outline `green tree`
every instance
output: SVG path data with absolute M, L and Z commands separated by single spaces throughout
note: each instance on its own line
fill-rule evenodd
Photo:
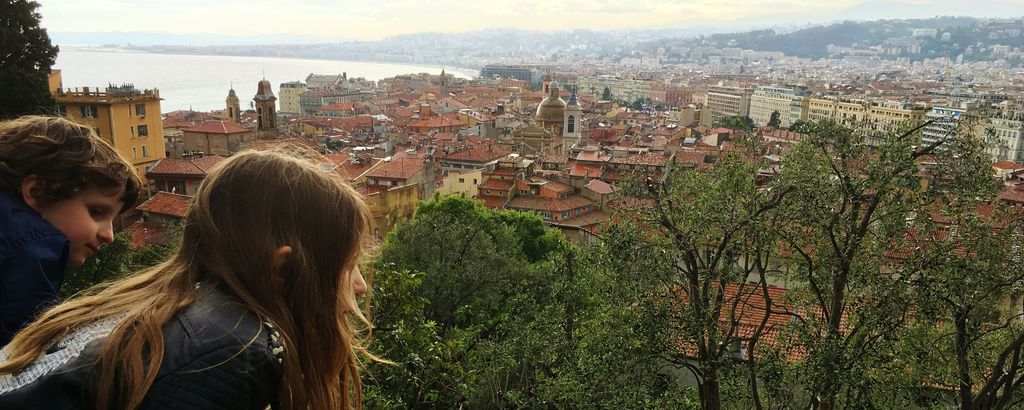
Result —
M 650 105 L 651 103 L 651 99 L 646 97 L 639 97 L 633 101 L 630 105 L 633 109 L 638 111 L 642 109 L 644 105 Z
M 810 132 L 783 161 L 784 170 L 771 188 L 788 190 L 790 199 L 782 209 L 782 218 L 788 222 L 779 230 L 791 255 L 784 261 L 796 286 L 791 287 L 797 303 L 806 308 L 795 325 L 801 343 L 806 347 L 807 359 L 801 362 L 812 408 L 833 409 L 841 399 L 846 407 L 902 407 L 902 403 L 884 402 L 885 376 L 895 360 L 893 342 L 907 323 L 910 290 L 894 271 L 888 252 L 906 245 L 906 221 L 912 216 L 920 200 L 921 181 L 915 159 L 933 152 L 934 146 L 915 149 L 912 140 L 921 127 L 885 139 L 880 146 L 872 147 L 865 143 L 865 133 L 826 121 L 815 123 Z
M 989 159 L 982 141 L 961 130 L 950 150 L 934 155 L 933 178 L 922 206 L 913 219 L 914 245 L 903 267 L 905 279 L 913 285 L 921 320 L 914 329 L 928 336 L 913 352 L 913 356 L 924 358 L 919 385 L 952 385 L 958 392 L 956 403 L 963 409 L 996 409 L 1018 407 L 1021 402 L 1020 387 L 1024 382 L 1024 368 L 1020 353 L 1024 348 L 1024 326 L 1020 323 L 1019 286 L 1024 280 L 1024 265 L 1021 260 L 1024 243 L 1024 219 L 1018 209 L 999 206 L 996 197 L 1001 184 L 993 177 Z
M 765 124 L 769 127 L 774 128 L 780 128 L 781 126 L 780 114 L 779 111 L 773 111 L 767 124 Z
M 656 275 L 655 285 L 647 289 L 648 297 L 660 303 L 660 311 L 650 319 L 656 326 L 662 347 L 683 344 L 678 348 L 661 349 L 661 360 L 691 373 L 698 382 L 700 402 L 703 409 L 723 408 L 726 375 L 735 371 L 735 360 L 742 346 L 749 349 L 746 357 L 751 363 L 749 370 L 756 373 L 755 360 L 757 343 L 771 316 L 771 297 L 767 291 L 767 276 L 772 269 L 769 262 L 777 250 L 774 211 L 785 197 L 784 191 L 767 192 L 757 189 L 758 165 L 736 155 L 726 155 L 707 171 L 673 168 L 661 185 L 648 181 L 628 186 L 623 193 L 651 201 L 652 207 L 641 212 L 635 222 L 644 239 L 635 243 L 633 251 L 646 253 L 661 264 L 644 266 L 649 275 Z M 760 323 L 750 328 L 742 327 L 747 315 L 754 315 L 744 301 L 752 297 L 764 297 L 769 306 Z M 760 406 L 759 389 L 755 375 L 747 379 L 755 406 Z
M 374 319 L 379 350 L 385 358 L 399 363 L 398 367 L 371 365 L 371 373 L 383 382 L 367 384 L 377 403 L 399 403 L 403 406 L 425 406 L 451 408 L 466 405 L 492 407 L 514 402 L 516 398 L 508 395 L 522 385 L 529 385 L 534 377 L 507 378 L 517 369 L 533 369 L 544 357 L 527 355 L 522 349 L 520 333 L 508 329 L 535 326 L 533 318 L 556 300 L 551 297 L 554 261 L 569 246 L 559 232 L 546 230 L 539 215 L 509 211 L 496 211 L 484 207 L 474 200 L 460 196 L 437 197 L 420 204 L 414 219 L 398 226 L 387 238 L 374 268 L 374 299 L 380 310 Z
M 611 101 L 613 98 L 613 96 L 610 89 L 606 86 L 603 91 L 601 99 L 604 101 Z
M 808 133 L 811 128 L 810 124 L 802 120 L 797 120 L 792 123 L 788 129 L 790 131 L 800 133 Z
M 173 248 L 168 246 L 152 244 L 146 244 L 134 250 L 131 245 L 131 239 L 126 233 L 118 233 L 110 244 L 100 247 L 94 255 L 87 259 L 83 265 L 70 268 L 60 291 L 62 298 L 69 298 L 96 285 L 110 282 L 155 265 L 169 257 Z M 168 227 L 168 236 L 172 238 L 177 237 L 178 231 L 173 227 Z
M 713 125 L 716 127 L 722 127 L 731 129 L 736 131 L 749 132 L 753 130 L 756 124 L 751 118 L 744 116 L 731 116 L 721 118 Z
M 4 90 L 0 95 L 0 119 L 14 118 L 23 115 L 53 113 L 54 103 L 49 91 L 48 76 L 57 56 L 58 48 L 52 45 L 45 29 L 40 26 L 40 15 L 36 9 L 40 6 L 36 1 L 14 0 L 4 0 L 0 5 L 0 63 L 0 89 Z

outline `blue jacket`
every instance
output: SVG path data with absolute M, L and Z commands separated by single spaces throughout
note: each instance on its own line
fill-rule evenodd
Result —
M 19 198 L 0 191 L 0 348 L 6 345 L 21 328 L 35 319 L 38 313 L 58 301 L 58 292 L 65 276 L 69 253 L 69 242 L 66 236 L 45 220 Z

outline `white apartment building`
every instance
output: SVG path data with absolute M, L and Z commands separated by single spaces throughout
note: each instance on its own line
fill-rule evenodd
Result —
M 773 113 L 779 112 L 780 127 L 784 128 L 789 126 L 797 120 L 806 120 L 807 116 L 809 90 L 803 88 L 778 86 L 760 86 L 755 90 L 750 99 L 750 110 L 749 115 L 752 120 L 759 125 L 767 125 Z
M 583 77 L 579 79 L 579 92 L 584 93 L 584 92 L 593 93 L 600 97 L 605 87 L 609 88 L 613 98 L 632 102 L 639 98 L 650 98 L 653 81 L 645 79 L 629 79 L 608 75 L 602 75 L 594 77 Z
M 985 120 L 985 135 L 991 136 L 991 144 L 987 150 L 993 161 L 1001 161 L 1008 160 L 1024 164 L 1024 113 L 1002 113 Z
M 297 115 L 301 113 L 300 95 L 307 90 L 306 84 L 296 81 L 291 82 L 281 83 L 279 87 L 278 100 L 280 108 L 279 114 L 292 114 Z
M 721 118 L 735 116 L 750 116 L 751 98 L 754 89 L 725 86 L 715 86 L 709 88 L 707 95 L 707 101 L 706 108 L 710 111 L 709 124 L 702 124 L 710 127 Z

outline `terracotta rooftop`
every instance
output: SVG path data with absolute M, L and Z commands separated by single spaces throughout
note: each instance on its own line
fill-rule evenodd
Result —
M 1004 160 L 1005 161 L 1000 161 L 993 164 L 993 168 L 1008 171 L 1013 171 L 1021 169 L 1024 169 L 1024 164 L 1017 163 L 1012 161 Z
M 187 160 L 168 158 L 164 158 L 159 160 L 146 171 L 147 175 L 185 175 L 204 176 L 208 174 L 214 166 L 218 164 L 226 158 L 218 155 L 213 155 L 197 159 Z
M 431 118 L 415 120 L 409 123 L 409 127 L 420 128 L 437 128 L 461 126 L 465 125 L 462 121 L 441 117 L 431 117 Z
M 602 195 L 610 194 L 614 192 L 614 188 L 610 185 L 602 181 L 597 179 L 593 179 L 586 185 L 583 187 L 585 188 Z
M 543 197 L 522 195 L 512 199 L 505 207 L 526 210 L 560 212 L 584 207 L 588 205 L 593 205 L 594 203 L 588 199 L 578 195 L 572 195 L 562 199 Z
M 153 196 L 138 206 L 137 209 L 146 212 L 175 217 L 180 218 L 184 217 L 191 203 L 192 196 L 183 195 L 160 191 Z
M 248 132 L 252 131 L 252 129 L 235 123 L 231 121 L 209 121 L 190 128 L 182 130 L 188 132 L 205 133 L 224 134 L 228 134 Z
M 452 161 L 464 162 L 485 163 L 490 162 L 505 157 L 510 152 L 494 144 L 475 144 L 469 148 L 446 155 L 443 160 Z
M 479 195 L 475 198 L 482 201 L 484 205 L 490 208 L 501 208 L 507 199 L 507 198 L 496 196 L 483 195 Z
M 478 186 L 479 189 L 485 189 L 507 191 L 511 189 L 514 184 L 514 182 L 510 180 L 504 180 L 493 178 L 489 178 Z
M 407 179 L 419 172 L 424 168 L 424 164 L 423 160 L 416 158 L 393 158 L 385 164 L 368 173 L 367 176 L 373 178 L 402 179 Z

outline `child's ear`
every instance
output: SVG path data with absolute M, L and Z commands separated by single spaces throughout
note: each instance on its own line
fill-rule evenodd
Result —
M 280 271 L 283 266 L 292 253 L 292 247 L 285 245 L 273 250 L 272 263 L 273 280 L 276 282 L 283 282 L 283 278 Z M 277 286 L 282 285 L 279 283 L 275 283 L 272 285 Z
M 35 194 L 42 191 L 44 184 L 36 175 L 30 175 L 23 180 L 20 188 L 22 199 L 29 207 L 38 212 L 40 211 L 41 205 Z

